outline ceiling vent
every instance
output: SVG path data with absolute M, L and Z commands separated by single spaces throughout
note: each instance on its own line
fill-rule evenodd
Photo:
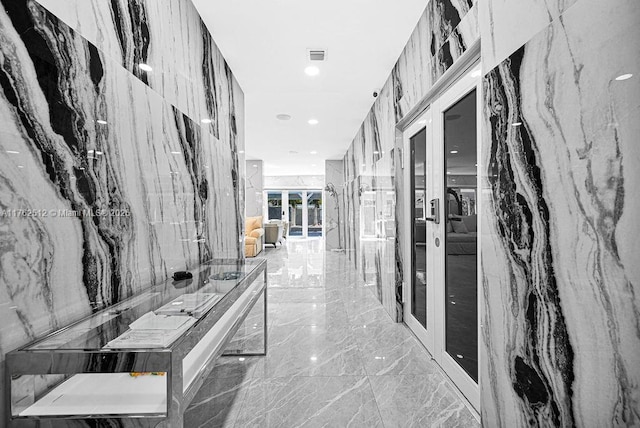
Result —
M 327 50 L 325 49 L 307 49 L 308 59 L 311 61 L 326 61 L 327 57 Z

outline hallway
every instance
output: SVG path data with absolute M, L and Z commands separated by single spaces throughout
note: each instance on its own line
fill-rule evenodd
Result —
M 479 424 L 422 347 L 403 324 L 394 323 L 371 292 L 358 277 L 345 253 L 324 251 L 324 242 L 319 239 L 291 239 L 282 247 L 265 249 L 262 255 L 268 259 L 268 306 L 269 344 L 267 357 L 223 357 L 192 403 L 185 415 L 185 427 L 294 427 L 298 426 L 367 427 L 473 427 Z M 252 330 L 261 331 L 262 314 L 251 314 L 245 323 Z

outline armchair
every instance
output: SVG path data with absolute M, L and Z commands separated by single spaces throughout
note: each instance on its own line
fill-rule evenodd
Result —
M 245 234 L 245 257 L 254 257 L 262 251 L 264 244 L 264 230 L 262 227 L 262 216 L 258 216 L 254 217 L 246 217 Z
M 282 222 L 271 222 L 264 225 L 265 233 L 265 244 L 271 244 L 275 248 L 277 243 L 282 243 L 283 235 L 284 231 L 284 227 Z

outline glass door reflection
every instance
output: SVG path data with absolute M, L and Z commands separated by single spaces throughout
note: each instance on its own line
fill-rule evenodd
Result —
M 444 212 L 447 219 L 445 246 L 446 257 L 445 266 L 445 343 L 446 351 L 477 383 L 478 377 L 477 280 L 477 195 L 477 120 L 476 90 L 473 90 L 444 112 L 445 180 L 445 197 Z
M 323 217 L 322 208 L 322 190 L 309 190 L 307 193 L 307 206 L 308 230 L 307 235 L 310 237 L 321 237 L 323 234 L 322 215 Z
M 410 158 L 412 198 L 412 207 L 411 214 L 413 218 L 412 243 L 412 268 L 411 313 L 420 324 L 426 329 L 427 325 L 427 266 L 426 243 L 426 222 L 425 217 L 426 199 L 426 128 L 424 128 L 410 139 Z
M 303 214 L 304 212 L 303 201 L 305 201 L 304 196 L 302 191 L 289 191 L 289 220 L 290 224 L 289 229 L 289 236 L 303 236 Z

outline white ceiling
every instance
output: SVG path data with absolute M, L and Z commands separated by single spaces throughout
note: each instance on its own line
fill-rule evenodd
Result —
M 246 159 L 263 159 L 265 175 L 323 175 L 325 159 L 342 159 L 374 100 L 372 92 L 383 86 L 425 7 L 428 0 L 193 0 L 245 93 L 246 115 Z M 307 48 L 324 48 L 328 50 L 328 60 L 323 63 L 315 63 L 321 70 L 317 77 L 309 77 L 303 72 L 308 63 L 306 56 Z M 279 121 L 275 116 L 282 113 L 292 115 L 291 121 Z M 306 122 L 313 117 L 320 123 L 312 127 Z

